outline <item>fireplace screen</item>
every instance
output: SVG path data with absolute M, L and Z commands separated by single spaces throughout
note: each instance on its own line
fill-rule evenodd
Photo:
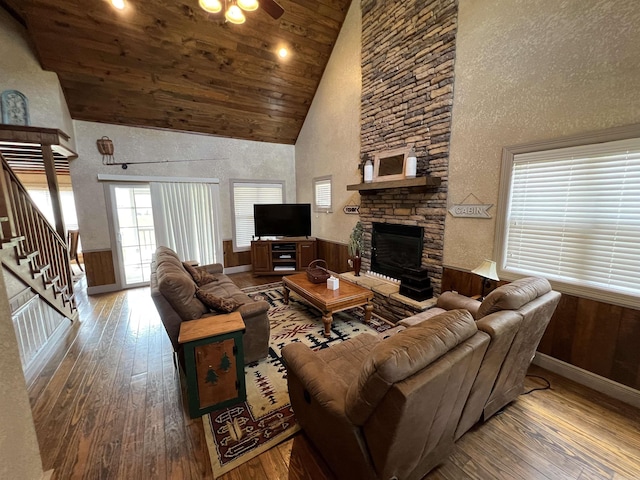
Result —
M 422 261 L 423 237 L 423 227 L 380 223 L 373 223 L 371 266 L 372 271 L 399 279 L 404 274 L 420 269 Z

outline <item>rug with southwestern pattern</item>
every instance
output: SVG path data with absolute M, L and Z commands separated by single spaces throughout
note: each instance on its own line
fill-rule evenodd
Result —
M 269 356 L 265 359 L 245 366 L 247 401 L 227 408 L 212 412 L 202 417 L 213 472 L 216 477 L 253 458 L 296 433 L 299 429 L 289 401 L 286 380 L 286 370 L 281 359 L 281 350 L 287 343 L 302 342 L 316 350 L 326 348 L 362 333 L 376 334 L 392 327 L 384 321 L 374 316 L 369 324 L 363 323 L 364 311 L 359 307 L 335 314 L 331 329 L 331 338 L 324 338 L 321 314 L 292 293 L 289 305 L 284 305 L 281 282 L 243 290 L 250 296 L 266 300 L 270 305 L 269 315 L 271 330 Z

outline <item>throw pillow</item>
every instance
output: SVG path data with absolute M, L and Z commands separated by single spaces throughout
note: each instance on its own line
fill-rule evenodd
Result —
M 185 269 L 191 276 L 195 282 L 198 286 L 202 286 L 207 284 L 219 280 L 215 276 L 207 272 L 204 268 L 200 267 L 195 267 L 186 262 L 182 262 Z
M 196 289 L 196 296 L 201 302 L 212 310 L 225 313 L 230 313 L 236 310 L 241 304 L 234 300 L 235 299 L 219 297 L 208 292 L 206 292 L 200 289 Z

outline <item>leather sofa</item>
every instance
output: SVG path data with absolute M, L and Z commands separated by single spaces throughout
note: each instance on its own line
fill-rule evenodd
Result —
M 526 277 L 499 287 L 490 293 L 482 302 L 451 292 L 445 292 L 439 297 L 435 308 L 401 321 L 400 325 L 408 327 L 418 324 L 445 311 L 463 308 L 469 311 L 475 318 L 478 328 L 491 336 L 491 342 L 478 375 L 475 381 L 456 432 L 456 440 L 480 420 L 485 421 L 519 396 L 523 392 L 525 376 L 546 328 L 559 302 L 561 294 L 552 290 L 551 286 L 546 279 L 538 277 Z
M 182 348 L 178 341 L 181 322 L 219 314 L 209 310 L 195 295 L 196 283 L 174 251 L 166 247 L 158 247 L 152 260 L 150 285 L 151 295 L 172 345 L 182 365 Z M 220 297 L 231 298 L 241 305 L 237 310 L 241 315 L 245 324 L 245 331 L 243 336 L 244 358 L 245 364 L 251 363 L 267 356 L 269 345 L 270 326 L 267 314 L 270 305 L 265 301 L 255 301 L 243 292 L 225 275 L 221 264 L 203 265 L 206 271 L 214 276 L 215 280 L 199 288 Z
M 316 352 L 301 344 L 289 344 L 282 351 L 287 366 L 289 390 L 292 406 L 301 426 L 339 478 L 386 479 L 420 479 L 446 458 L 455 441 L 480 420 L 486 420 L 522 393 L 525 375 L 542 336 L 560 298 L 544 278 L 528 277 L 500 287 L 492 292 L 481 302 L 450 292 L 441 295 L 435 308 L 403 320 L 390 334 L 374 336 L 364 334 L 327 349 Z
M 281 349 L 287 368 L 287 378 L 291 403 L 298 421 L 339 479 L 420 479 L 447 456 L 454 445 L 454 433 L 467 398 L 489 343 L 490 336 L 478 330 L 471 314 L 463 310 L 454 310 L 385 338 L 368 334 L 362 334 L 340 344 L 315 352 L 302 343 L 292 343 Z

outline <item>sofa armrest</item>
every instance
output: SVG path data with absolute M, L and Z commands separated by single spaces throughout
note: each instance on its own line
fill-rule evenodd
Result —
M 469 311 L 475 319 L 477 317 L 477 313 L 481 303 L 477 300 L 449 291 L 450 292 L 445 292 L 440 295 L 437 301 L 437 307 L 447 310 L 463 309 Z
M 285 361 L 289 374 L 293 374 L 320 406 L 333 415 L 341 418 L 348 422 L 345 410 L 345 403 L 347 387 L 332 370 L 330 366 L 322 360 L 307 346 L 298 342 L 294 342 L 285 346 L 282 350 L 282 355 Z
M 223 273 L 223 265 L 219 263 L 214 264 L 204 265 L 200 266 L 200 268 L 202 268 L 210 274 Z
M 183 321 L 180 326 L 180 331 L 178 341 L 181 344 L 187 343 L 206 338 L 221 335 L 232 332 L 245 330 L 245 325 L 241 316 L 236 312 L 220 315 L 207 315 L 195 320 Z
M 264 314 L 269 311 L 269 305 L 266 301 L 262 300 L 244 304 L 240 306 L 237 311 L 241 314 L 244 319 Z
M 492 314 L 482 318 L 476 322 L 478 329 L 485 332 L 491 336 L 492 341 L 498 337 L 507 337 L 509 346 L 522 321 L 521 315 L 510 311 L 506 311 L 502 312 L 495 312 L 498 314 Z
M 377 335 L 381 340 L 383 340 L 392 336 L 406 329 L 407 328 L 403 325 L 399 324 L 394 327 L 390 329 L 386 330 L 382 332 Z

